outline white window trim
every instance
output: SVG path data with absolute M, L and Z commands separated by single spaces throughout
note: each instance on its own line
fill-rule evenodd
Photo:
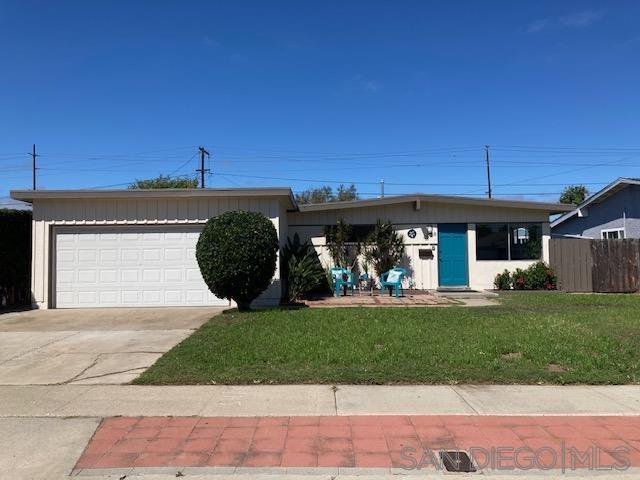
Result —
M 601 239 L 605 239 L 605 234 L 611 232 L 619 232 L 619 237 L 617 238 L 622 239 L 626 238 L 626 234 L 624 226 L 623 228 L 619 228 L 603 229 L 601 231 Z

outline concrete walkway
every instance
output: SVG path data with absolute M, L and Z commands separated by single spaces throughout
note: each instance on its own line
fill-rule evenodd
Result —
M 0 386 L 0 417 L 42 416 L 47 417 L 164 416 L 268 416 L 291 415 L 386 415 L 390 414 L 475 415 L 640 415 L 640 385 L 620 386 L 423 386 L 358 386 L 346 385 L 334 387 L 326 385 L 215 386 L 60 385 L 56 386 Z

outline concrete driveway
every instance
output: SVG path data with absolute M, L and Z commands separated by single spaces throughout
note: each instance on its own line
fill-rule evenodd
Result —
M 0 385 L 103 384 L 115 384 L 128 383 L 149 367 L 164 353 L 188 336 L 197 328 L 214 315 L 221 312 L 220 308 L 140 308 L 38 310 L 0 314 Z

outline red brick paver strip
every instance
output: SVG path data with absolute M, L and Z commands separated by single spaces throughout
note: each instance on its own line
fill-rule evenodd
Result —
M 145 467 L 189 467 L 212 466 L 255 467 L 307 467 L 414 468 L 418 465 L 429 466 L 428 452 L 457 449 L 470 451 L 481 468 L 536 468 L 593 468 L 596 461 L 600 467 L 640 467 L 640 417 L 572 416 L 430 416 L 400 415 L 372 416 L 281 417 L 119 417 L 103 419 L 77 464 L 76 469 Z

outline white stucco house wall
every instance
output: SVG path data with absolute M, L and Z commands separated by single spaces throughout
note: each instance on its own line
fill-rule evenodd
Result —
M 302 239 L 312 242 L 326 267 L 330 264 L 323 232 L 325 225 L 334 225 L 341 217 L 362 233 L 371 229 L 378 219 L 391 221 L 403 236 L 407 247 L 403 264 L 408 268 L 413 287 L 420 289 L 451 287 L 479 289 L 491 288 L 496 274 L 507 268 L 525 267 L 539 259 L 548 260 L 549 214 L 568 212 L 570 206 L 550 203 L 453 197 L 421 194 L 325 204 L 297 206 L 290 188 L 237 188 L 233 189 L 145 190 L 62 190 L 12 191 L 12 198 L 31 203 L 33 208 L 32 269 L 32 292 L 34 307 L 43 308 L 117 307 L 230 305 L 228 300 L 213 297 L 202 280 L 195 258 L 195 245 L 201 228 L 208 219 L 227 211 L 242 210 L 262 213 L 274 222 L 282 247 L 288 237 L 298 233 Z M 255 302 L 259 305 L 276 305 L 282 294 L 279 265 L 271 285 Z

